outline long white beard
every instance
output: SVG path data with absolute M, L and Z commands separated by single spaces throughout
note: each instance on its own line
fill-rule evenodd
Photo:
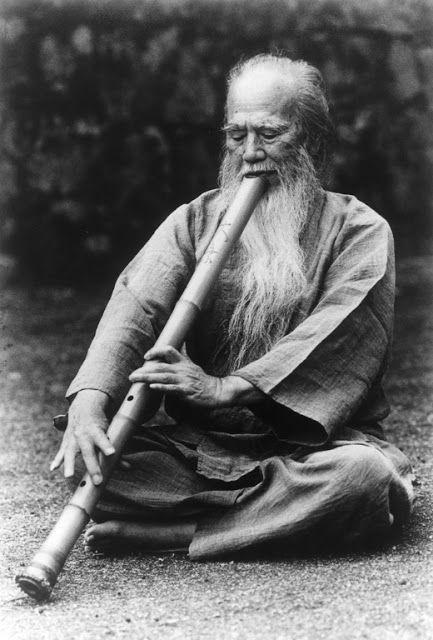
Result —
M 272 166 L 278 173 L 278 184 L 270 186 L 267 192 L 260 202 L 243 233 L 236 249 L 240 255 L 234 276 L 240 284 L 240 292 L 228 326 L 225 344 L 228 351 L 227 372 L 233 371 L 263 355 L 286 333 L 294 308 L 306 286 L 303 250 L 300 245 L 300 236 L 307 220 L 310 207 L 318 188 L 318 183 L 312 163 L 304 150 L 299 148 L 283 164 Z M 242 179 L 238 162 L 226 153 L 220 170 L 220 200 L 226 207 L 232 199 Z

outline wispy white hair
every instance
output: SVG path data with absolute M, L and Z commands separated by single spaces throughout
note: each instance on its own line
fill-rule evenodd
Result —
M 259 69 L 273 71 L 277 70 L 281 72 L 282 78 L 286 80 L 288 89 L 294 96 L 292 107 L 292 112 L 299 125 L 303 138 L 302 143 L 312 160 L 318 175 L 322 175 L 327 165 L 328 157 L 335 130 L 329 115 L 329 106 L 325 95 L 323 79 L 319 70 L 310 64 L 302 60 L 293 60 L 283 54 L 259 54 L 249 59 L 241 61 L 230 70 L 227 83 L 228 93 L 227 103 L 229 103 L 231 91 L 237 80 L 254 70 Z

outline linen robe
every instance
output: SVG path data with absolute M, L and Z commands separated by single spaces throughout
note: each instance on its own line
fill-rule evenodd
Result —
M 119 469 L 109 484 L 99 510 L 112 516 L 145 518 L 155 514 L 197 517 L 197 530 L 189 550 L 191 558 L 212 557 L 274 540 L 309 534 L 320 520 L 322 534 L 344 529 L 356 510 L 365 512 L 346 537 L 352 539 L 388 529 L 395 519 L 406 518 L 412 501 L 409 462 L 397 448 L 385 441 L 379 423 L 390 411 L 380 383 L 388 362 L 392 337 L 394 290 L 394 261 L 392 233 L 386 221 L 356 197 L 323 191 L 317 197 L 301 239 L 307 271 L 307 288 L 292 313 L 285 336 L 265 355 L 229 374 L 243 377 L 263 392 L 265 400 L 251 407 L 212 410 L 198 409 L 170 397 L 165 408 L 172 419 L 170 425 L 144 428 L 128 446 L 133 467 L 129 475 Z M 107 393 L 116 405 L 121 402 L 129 386 L 128 375 L 142 364 L 143 356 L 157 338 L 224 214 L 218 207 L 218 191 L 210 191 L 173 212 L 120 275 L 85 360 L 67 392 L 69 398 L 82 389 L 98 389 Z M 234 249 L 185 345 L 188 355 L 209 374 L 220 373 L 227 359 L 224 337 L 238 294 L 238 283 L 234 274 L 239 253 Z M 347 479 L 358 460 L 365 480 L 363 498 L 359 496 L 361 481 L 354 488 Z M 343 504 L 341 516 L 330 528 L 328 515 L 337 502 Z M 376 523 L 371 521 L 371 513 L 378 512 L 378 502 L 384 507 Z M 390 508 L 390 494 L 399 497 Z M 370 494 L 372 486 L 377 494 L 374 501 Z M 333 482 L 339 489 L 328 491 Z M 334 494 L 323 501 L 321 495 Z

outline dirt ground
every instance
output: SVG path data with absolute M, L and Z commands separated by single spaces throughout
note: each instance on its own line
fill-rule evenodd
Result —
M 10 288 L 2 293 L 1 364 L 1 400 L 0 501 L 2 513 L 0 536 L 3 573 L 0 578 L 0 636 L 6 640 L 130 638 L 139 640 L 189 638 L 255 639 L 259 638 L 417 640 L 433 639 L 432 443 L 433 409 L 432 401 L 433 377 L 433 262 L 431 258 L 410 258 L 399 264 L 395 347 L 392 365 L 385 384 L 394 408 L 385 425 L 389 438 L 400 446 L 412 460 L 416 474 L 417 503 L 411 524 L 398 538 L 378 550 L 342 555 L 291 556 L 195 564 L 181 556 L 133 556 L 98 560 L 87 555 L 79 542 L 48 603 L 38 604 L 20 592 L 14 583 L 14 575 L 24 568 L 55 522 L 67 495 L 60 475 L 51 475 L 48 468 L 58 442 L 58 435 L 51 426 L 51 416 L 64 410 L 63 392 L 84 354 L 107 292 L 81 293 L 67 289 L 39 289 L 31 291 Z

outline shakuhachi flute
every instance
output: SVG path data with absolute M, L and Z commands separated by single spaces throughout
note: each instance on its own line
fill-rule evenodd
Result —
M 134 383 L 108 428 L 107 435 L 115 450 L 114 454 L 107 457 L 100 453 L 99 457 L 103 480 L 100 485 L 94 486 L 88 472 L 84 475 L 75 492 L 49 535 L 25 571 L 16 577 L 16 581 L 23 591 L 37 600 L 43 600 L 49 597 L 64 564 L 76 541 L 88 522 L 104 490 L 106 484 L 121 454 L 123 447 L 132 434 L 144 421 L 150 402 L 151 393 L 146 383 Z M 267 186 L 266 178 L 259 176 L 244 178 L 234 199 L 224 216 L 209 245 L 198 264 L 183 294 L 177 303 L 164 328 L 154 346 L 171 346 L 180 349 L 209 292 L 214 284 L 235 244 L 239 238 Z

